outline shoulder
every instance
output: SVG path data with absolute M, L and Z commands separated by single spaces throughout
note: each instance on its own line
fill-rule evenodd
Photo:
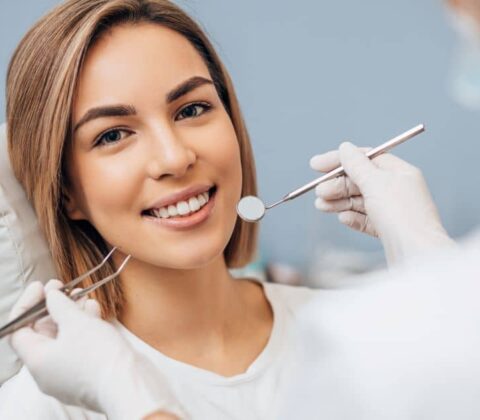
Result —
M 17 374 L 3 384 L 0 388 L 0 419 L 5 420 L 25 420 L 29 419 L 44 420 L 49 420 L 53 419 L 62 420 L 101 420 L 106 419 L 104 415 L 85 410 L 78 407 L 68 406 L 63 404 L 54 398 L 41 392 L 26 367 L 23 367 Z
M 295 286 L 273 283 L 263 283 L 264 290 L 271 302 L 284 304 L 287 310 L 293 314 L 297 312 L 302 308 L 315 300 L 320 298 L 321 292 L 318 290 L 303 286 Z

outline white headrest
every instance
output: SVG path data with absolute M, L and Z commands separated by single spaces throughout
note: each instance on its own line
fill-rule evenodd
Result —
M 25 192 L 13 174 L 8 157 L 6 133 L 6 123 L 0 126 L 0 326 L 6 323 L 11 308 L 27 284 L 36 280 L 44 282 L 56 277 L 52 259 L 44 238 L 40 231 L 34 211 L 27 200 Z M 15 354 L 8 345 L 7 339 L 1 339 L 0 344 L 0 384 L 17 372 L 21 366 Z

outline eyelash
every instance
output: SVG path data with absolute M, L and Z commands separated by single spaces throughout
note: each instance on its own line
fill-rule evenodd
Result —
M 211 110 L 212 106 L 212 105 L 206 102 L 194 102 L 196 103 L 192 103 L 185 106 L 177 113 L 177 117 L 183 112 L 187 109 L 192 108 L 199 107 L 203 110 L 200 114 L 193 117 L 186 117 L 181 119 L 192 118 L 196 118 Z
M 176 118 L 179 122 L 185 119 L 193 118 L 197 118 L 204 114 L 212 109 L 212 105 L 206 102 L 195 102 L 185 106 L 177 113 Z M 117 128 L 111 129 L 105 132 L 98 136 L 94 143 L 94 147 L 107 147 L 120 141 L 121 139 L 110 142 L 112 143 L 104 142 L 104 138 L 108 135 L 112 133 L 119 132 L 130 132 L 130 131 L 119 127 Z M 192 116 L 188 117 L 184 117 L 180 119 L 177 119 L 180 114 L 186 110 L 191 108 L 195 108 L 199 106 L 202 110 L 199 115 Z

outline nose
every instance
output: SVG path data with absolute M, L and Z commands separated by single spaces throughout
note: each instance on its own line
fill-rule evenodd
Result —
M 175 178 L 184 176 L 193 165 L 197 158 L 196 152 L 190 147 L 187 141 L 183 139 L 171 128 L 163 128 L 152 131 L 151 138 L 147 152 L 148 160 L 147 171 L 149 177 L 156 179 L 164 178 L 170 176 Z

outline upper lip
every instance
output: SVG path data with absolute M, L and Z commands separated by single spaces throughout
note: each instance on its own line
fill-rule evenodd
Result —
M 189 198 L 196 196 L 211 189 L 215 185 L 197 184 L 180 191 L 163 197 L 157 201 L 151 204 L 148 210 L 153 209 L 159 209 L 176 203 L 180 201 L 188 201 Z

